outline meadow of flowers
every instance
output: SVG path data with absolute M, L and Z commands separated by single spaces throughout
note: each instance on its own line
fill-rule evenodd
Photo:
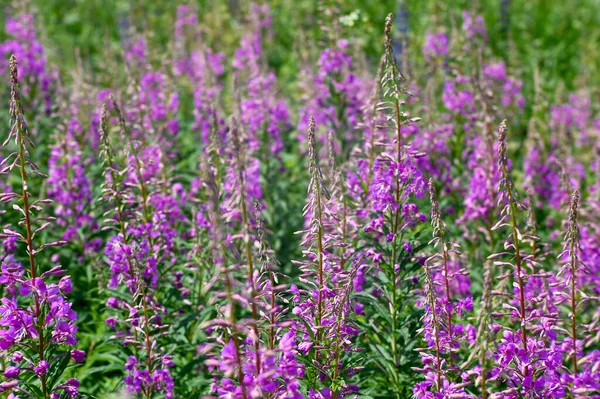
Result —
M 119 22 L 120 37 L 91 52 L 72 50 L 72 63 L 59 61 L 64 48 L 55 45 L 34 5 L 8 5 L 0 45 L 0 87 L 4 100 L 0 154 L 0 398 L 118 398 L 335 399 L 348 398 L 435 399 L 600 398 L 600 119 L 597 68 L 584 62 L 594 52 L 583 52 L 577 68 L 553 74 L 556 65 L 516 56 L 528 44 L 510 35 L 510 1 L 499 1 L 497 20 L 484 19 L 479 5 L 454 9 L 436 1 L 422 33 L 411 31 L 411 14 L 401 7 L 381 20 L 367 20 L 361 10 L 345 11 L 344 2 L 329 1 L 313 6 L 313 28 L 294 30 L 295 40 L 286 48 L 278 38 L 282 24 L 278 2 L 234 2 L 220 33 L 210 7 L 176 3 L 162 32 L 139 23 L 141 12 L 132 6 L 130 19 Z

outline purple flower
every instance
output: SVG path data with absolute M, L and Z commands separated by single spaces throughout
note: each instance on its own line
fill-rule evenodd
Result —
M 473 92 L 467 88 L 462 86 L 468 81 L 465 77 L 458 76 L 455 81 L 445 81 L 442 98 L 444 105 L 449 111 L 458 113 L 464 115 L 468 115 L 475 110 L 474 97 Z
M 448 47 L 449 41 L 447 35 L 443 33 L 436 33 L 427 32 L 425 35 L 425 42 L 423 46 L 422 50 L 426 58 L 433 59 L 449 55 L 448 54 Z
M 77 363 L 83 363 L 85 359 L 85 355 L 86 355 L 85 351 L 79 350 L 71 350 L 71 356 L 74 362 Z
M 21 370 L 19 367 L 13 366 L 7 366 L 5 369 L 3 374 L 4 376 L 5 377 L 9 379 L 14 379 L 18 378 Z
M 34 368 L 34 372 L 39 376 L 44 375 L 47 373 L 49 367 L 49 363 L 47 361 L 43 360 L 41 360 Z
M 118 309 L 119 307 L 119 301 L 117 298 L 111 297 L 107 299 L 107 306 L 112 307 L 110 308 Z
M 473 16 L 472 14 L 467 11 L 463 11 L 462 18 L 463 16 L 463 21 L 462 28 L 465 32 L 467 39 L 472 40 L 477 38 L 480 39 L 487 39 L 487 32 L 484 21 L 482 16 L 478 15 Z

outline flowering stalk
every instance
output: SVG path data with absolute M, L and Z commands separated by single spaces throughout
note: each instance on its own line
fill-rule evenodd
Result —
M 493 268 L 493 264 L 491 260 L 487 260 L 484 266 L 483 285 L 481 304 L 477 319 L 479 326 L 477 332 L 477 336 L 480 337 L 479 350 L 479 361 L 481 369 L 480 378 L 480 386 L 482 399 L 487 399 L 488 395 L 487 382 L 487 356 L 489 341 L 489 333 L 488 328 L 490 321 L 492 308 Z
M 340 218 L 340 226 L 338 226 L 341 235 L 340 240 L 340 268 L 344 270 L 348 261 L 347 257 L 349 228 L 349 210 L 346 189 L 347 185 L 342 171 L 339 170 L 336 161 L 335 140 L 333 131 L 329 131 L 328 136 L 328 144 L 329 166 L 331 174 L 330 183 L 332 190 L 330 197 L 330 207 L 332 211 L 341 212 Z
M 353 285 L 353 280 L 358 270 L 357 265 L 361 262 L 354 262 L 354 266 L 351 272 L 347 276 L 343 276 L 347 279 L 346 283 L 341 285 L 341 297 L 337 305 L 337 310 L 334 306 L 334 311 L 336 323 L 335 332 L 335 343 L 333 347 L 334 359 L 332 364 L 333 366 L 333 373 L 332 377 L 333 387 L 332 399 L 341 398 L 343 385 L 339 384 L 337 380 L 342 371 L 342 367 L 340 363 L 340 359 L 343 351 L 349 349 L 343 347 L 344 337 L 343 329 L 348 323 L 346 319 L 348 315 L 347 307 L 352 293 Z
M 440 353 L 441 349 L 439 333 L 439 323 L 437 315 L 437 306 L 435 298 L 435 289 L 432 274 L 429 265 L 425 265 L 424 269 L 425 275 L 425 290 L 431 317 L 431 329 L 433 330 L 435 343 L 435 365 L 437 380 L 437 392 L 441 392 L 442 388 L 442 361 Z
M 250 284 L 251 296 L 252 320 L 252 328 L 254 333 L 255 357 L 257 374 L 260 374 L 260 338 L 258 326 L 257 292 L 255 280 L 254 265 L 250 239 L 250 230 L 246 199 L 245 182 L 245 166 L 241 151 L 241 146 L 238 127 L 233 117 L 230 124 L 231 136 L 233 143 L 234 155 L 236 159 L 237 175 L 239 195 L 239 206 L 241 210 L 243 235 L 243 241 L 247 264 L 247 277 Z
M 232 279 L 227 267 L 224 263 L 221 269 L 224 273 L 227 293 L 227 298 L 229 305 L 229 315 L 232 332 L 231 337 L 234 343 L 237 369 L 237 375 L 241 390 L 242 399 L 247 399 L 246 387 L 244 381 L 244 374 L 242 364 L 242 356 L 240 338 L 237 326 L 237 319 L 235 313 L 236 304 L 233 295 L 233 286 Z
M 402 155 L 402 137 L 401 132 L 399 95 L 400 91 L 398 80 L 401 76 L 397 73 L 396 62 L 393 52 L 391 33 L 392 13 L 386 18 L 385 33 L 386 74 L 383 79 L 388 79 L 387 82 L 391 82 L 391 87 L 384 92 L 384 97 L 390 94 L 393 96 L 394 114 L 394 121 L 396 129 L 396 140 L 397 150 L 396 161 L 401 163 Z M 392 293 L 391 313 L 392 323 L 391 327 L 392 331 L 392 352 L 396 365 L 398 361 L 396 337 L 397 312 L 396 308 L 397 299 L 396 288 L 394 287 Z M 394 243 L 392 249 L 392 255 L 390 261 L 390 265 L 393 272 L 392 278 L 395 286 L 396 280 L 396 270 L 395 266 L 397 246 L 396 243 L 396 237 L 399 225 L 399 212 L 400 206 L 395 211 L 392 227 Z M 396 176 L 396 203 L 400 204 L 400 186 L 398 178 Z M 381 83 L 384 87 L 386 83 Z
M 451 306 L 447 312 L 447 326 L 449 337 L 452 340 L 452 317 L 453 313 L 451 305 L 450 290 L 448 262 L 449 261 L 448 246 L 445 237 L 445 230 L 446 226 L 441 218 L 439 207 L 439 204 L 436 197 L 435 188 L 431 179 L 430 178 L 429 183 L 430 199 L 432 208 L 431 211 L 431 222 L 433 227 L 434 245 L 440 244 L 441 250 L 444 281 L 444 290 L 446 298 L 446 304 Z M 452 359 L 450 356 L 450 364 L 452 364 Z
M 424 372 L 426 381 L 416 385 L 413 392 L 418 399 L 426 398 L 429 391 L 427 386 L 435 386 L 435 392 L 445 396 L 464 394 L 465 398 L 470 397 L 463 391 L 468 382 L 455 383 L 452 374 L 448 371 L 454 371 L 453 358 L 461 347 L 461 341 L 467 341 L 473 346 L 475 326 L 469 325 L 453 325 L 453 315 L 455 311 L 461 315 L 468 310 L 472 310 L 472 298 L 468 297 L 463 300 L 452 303 L 450 297 L 450 280 L 457 281 L 463 276 L 468 275 L 464 269 L 450 270 L 450 255 L 459 252 L 453 248 L 457 245 L 447 242 L 445 232 L 446 227 L 441 217 L 439 206 L 432 179 L 430 179 L 429 186 L 431 205 L 431 222 L 433 229 L 433 239 L 428 243 L 435 248 L 441 246 L 440 250 L 425 260 L 424 268 L 425 278 L 424 294 L 426 303 L 424 316 L 422 318 L 424 326 L 421 330 L 429 347 L 419 350 L 424 364 L 423 369 L 414 369 Z M 435 356 L 428 354 L 426 349 L 433 349 Z M 442 354 L 446 354 L 447 359 L 442 358 Z
M 115 210 L 117 214 L 117 222 L 119 226 L 119 230 L 125 244 L 127 244 L 126 224 L 123 193 L 118 186 L 120 180 L 119 175 L 119 171 L 115 169 L 113 149 L 110 141 L 107 123 L 108 119 L 106 104 L 103 104 L 101 110 L 100 127 L 101 139 L 103 147 L 102 148 L 103 153 L 106 164 L 104 172 L 110 179 L 105 194 L 113 199 L 115 203 Z
M 12 55 L 10 61 L 11 94 L 10 105 L 10 132 L 3 148 L 13 139 L 18 149 L 1 162 L 4 166 L 0 173 L 10 171 L 16 166 L 20 169 L 21 194 L 10 192 L 0 194 L 0 202 L 8 203 L 14 200 L 22 200 L 23 207 L 13 203 L 13 208 L 24 215 L 17 225 L 24 226 L 25 235 L 5 227 L 0 238 L 22 242 L 26 245 L 29 267 L 27 279 L 19 262 L 10 266 L 2 261 L 2 281 L 6 288 L 6 296 L 2 298 L 0 326 L 7 328 L 0 330 L 0 348 L 7 354 L 12 353 L 12 365 L 5 368 L 3 376 L 13 381 L 0 383 L 0 393 L 9 390 L 40 399 L 58 398 L 64 390 L 70 398 L 78 395 L 79 380 L 70 379 L 63 383 L 57 382 L 66 368 L 69 358 L 67 353 L 61 353 L 60 346 L 65 345 L 75 346 L 77 342 L 75 335 L 77 328 L 73 325 L 77 316 L 64 295 L 72 290 L 70 278 L 59 265 L 44 273 L 38 266 L 36 257 L 44 248 L 64 245 L 65 241 L 48 242 L 36 247 L 34 240 L 36 236 L 48 228 L 55 219 L 50 217 L 34 217 L 34 211 L 42 211 L 41 205 L 51 201 L 42 199 L 31 202 L 30 177 L 28 170 L 35 175 L 46 177 L 31 159 L 29 149 L 34 147 L 24 116 L 19 85 L 16 56 Z M 84 351 L 72 350 L 71 355 L 76 362 L 83 362 L 85 355 Z M 49 276 L 64 276 L 58 284 L 45 284 Z M 18 295 L 28 298 L 30 305 L 25 308 L 19 306 Z M 39 382 L 39 388 L 30 383 L 35 379 Z M 52 379 L 48 378 L 49 369 L 53 374 Z M 53 351 L 55 356 L 47 357 Z
M 291 312 L 301 321 L 296 327 L 302 340 L 298 346 L 299 352 L 305 356 L 305 362 L 310 373 L 308 379 L 309 397 L 317 399 L 342 396 L 357 391 L 358 387 L 347 383 L 347 378 L 352 376 L 354 368 L 349 366 L 345 358 L 355 351 L 352 345 L 352 338 L 358 333 L 351 325 L 349 300 L 352 286 L 351 281 L 358 267 L 358 261 L 354 260 L 350 268 L 350 257 L 345 257 L 345 265 L 342 269 L 342 257 L 337 255 L 343 246 L 337 217 L 333 216 L 334 206 L 341 214 L 343 206 L 326 190 L 318 159 L 315 133 L 316 127 L 314 118 L 310 118 L 308 140 L 309 172 L 310 176 L 308 200 L 304 210 L 306 221 L 306 229 L 298 233 L 303 234 L 302 247 L 305 260 L 296 262 L 302 272 L 299 280 L 310 288 L 301 290 L 294 284 L 290 290 L 294 295 L 295 306 Z
M 227 250 L 225 244 L 225 240 L 221 215 L 220 193 L 220 189 L 215 179 L 215 174 L 212 168 L 205 164 L 204 172 L 207 188 L 208 186 L 207 200 L 210 206 L 209 209 L 211 228 L 214 235 L 213 246 L 214 258 L 215 264 L 219 270 L 225 283 L 227 301 L 229 309 L 228 310 L 229 322 L 231 330 L 231 340 L 233 344 L 237 378 L 241 393 L 242 399 L 247 399 L 247 389 L 244 380 L 244 373 L 242 365 L 242 357 L 240 333 L 239 334 L 236 312 L 236 302 L 234 298 L 233 283 L 233 277 L 229 269 L 226 264 L 227 258 Z
M 578 305 L 577 296 L 577 285 L 581 266 L 580 255 L 580 232 L 578 222 L 578 208 L 580 195 L 578 190 L 572 192 L 571 198 L 567 232 L 565 236 L 565 246 L 559 258 L 566 254 L 569 256 L 569 261 L 559 273 L 560 274 L 564 273 L 568 267 L 568 275 L 567 280 L 570 287 L 570 299 L 571 337 L 573 344 L 571 356 L 574 373 L 574 378 L 577 378 L 578 370 L 577 345 L 577 309 Z
M 382 80 L 383 94 L 384 98 L 391 98 L 391 102 L 384 103 L 380 110 L 391 109 L 392 114 L 389 118 L 392 126 L 395 130 L 396 152 L 396 158 L 392 161 L 401 164 L 403 160 L 402 124 L 408 121 L 407 115 L 401 111 L 401 96 L 407 94 L 402 86 L 404 78 L 398 69 L 393 50 L 392 37 L 391 31 L 392 27 L 393 15 L 389 14 L 386 19 L 384 34 L 385 38 L 384 42 L 385 46 L 385 62 L 384 73 Z M 393 211 L 392 222 L 392 253 L 390 259 L 390 267 L 392 271 L 392 280 L 395 286 L 397 280 L 396 263 L 399 250 L 398 245 L 398 234 L 400 230 L 401 215 L 402 209 L 401 205 L 403 192 L 399 173 L 395 173 L 395 202 L 397 205 Z M 398 351 L 396 339 L 397 328 L 397 288 L 392 289 L 391 312 L 392 353 L 395 363 L 398 364 Z
M 219 124 L 216 107 L 213 104 L 210 109 L 210 126 L 208 140 L 208 147 L 207 149 L 208 157 L 211 163 L 214 173 L 215 183 L 220 187 L 221 181 L 221 159 L 219 155 L 220 148 L 219 141 Z
M 579 246 L 578 240 L 579 238 L 579 227 L 577 221 L 577 210 L 579 199 L 579 191 L 574 191 L 572 195 L 569 219 L 569 230 L 567 239 L 570 243 L 571 283 L 571 332 L 574 346 L 572 356 L 575 377 L 577 377 L 578 370 L 577 361 L 577 350 L 576 346 L 577 340 L 577 304 L 576 299 L 577 269 L 578 260 L 579 256 L 577 251 Z
M 30 273 L 32 281 L 36 279 L 36 269 L 34 256 L 35 252 L 33 245 L 32 223 L 30 218 L 31 212 L 29 204 L 29 194 L 27 182 L 25 140 L 27 139 L 29 145 L 34 146 L 28 136 L 20 100 L 19 83 L 17 77 L 17 60 L 13 55 L 10 60 L 11 80 L 11 119 L 14 121 L 16 130 L 16 140 L 18 144 L 18 155 L 22 186 L 23 212 L 25 216 L 26 238 L 27 251 L 29 259 Z M 38 347 L 40 363 L 45 362 L 44 357 L 44 330 L 38 322 L 37 329 L 39 342 Z M 43 397 L 47 397 L 46 377 L 45 373 L 40 378 Z M 36 300 L 35 305 L 35 318 L 41 322 L 41 310 L 40 305 Z
M 144 218 L 146 223 L 151 223 L 148 203 L 148 190 L 146 186 L 146 182 L 143 176 L 142 170 L 142 166 L 139 155 L 137 146 L 133 141 L 132 137 L 127 127 L 125 119 L 115 98 L 111 93 L 109 99 L 118 119 L 121 132 L 128 144 L 134 158 L 140 193 L 142 197 L 142 205 Z M 152 237 L 149 235 L 149 239 L 152 247 Z
M 401 112 L 401 96 L 406 95 L 406 91 L 402 88 L 402 83 L 406 80 L 398 69 L 393 50 L 392 36 L 391 29 L 392 29 L 393 15 L 389 14 L 386 19 L 384 34 L 385 38 L 384 44 L 385 50 L 385 63 L 384 74 L 382 78 L 382 85 L 384 89 L 383 96 L 387 98 L 391 96 L 394 114 L 393 124 L 396 130 L 397 158 L 398 162 L 402 157 L 402 148 L 403 148 L 401 127 L 403 122 L 406 122 L 406 114 Z
M 498 134 L 499 152 L 499 158 L 498 163 L 501 174 L 500 186 L 503 190 L 499 201 L 506 201 L 506 205 L 500 204 L 503 208 L 504 218 L 510 216 L 510 223 L 512 230 L 512 244 L 514 248 L 518 286 L 519 290 L 519 304 L 520 308 L 519 313 L 522 344 L 525 352 L 527 349 L 526 314 L 524 284 L 521 252 L 519 246 L 521 238 L 517 221 L 517 205 L 513 182 L 508 169 L 508 161 L 506 143 L 506 119 L 500 125 Z
M 310 116 L 308 132 L 309 154 L 309 171 L 311 178 L 309 186 L 309 192 L 312 193 L 314 203 L 310 204 L 311 218 L 311 223 L 312 227 L 315 231 L 315 238 L 317 246 L 318 293 L 316 321 L 317 337 L 317 342 L 320 342 L 322 316 L 323 310 L 324 267 L 323 223 L 322 206 L 323 195 L 322 178 L 322 174 L 318 164 L 315 134 L 316 125 L 314 117 Z M 309 210 L 308 207 L 305 212 Z
M 277 306 L 276 302 L 277 294 L 276 288 L 277 278 L 274 268 L 273 262 L 277 260 L 272 258 L 269 250 L 267 240 L 265 234 L 264 223 L 261 217 L 257 217 L 257 237 L 259 244 L 259 260 L 262 266 L 261 268 L 268 274 L 268 319 L 269 323 L 268 342 L 268 346 L 270 350 L 275 349 L 275 340 L 277 316 Z M 255 211 L 258 216 L 260 214 L 261 208 L 259 203 L 255 201 Z
M 560 362 L 554 361 L 562 357 L 562 350 L 556 341 L 557 317 L 554 300 L 558 293 L 546 288 L 557 285 L 551 283 L 555 276 L 543 270 L 532 255 L 526 253 L 524 243 L 538 238 L 531 235 L 522 233 L 517 222 L 518 211 L 525 208 L 517 199 L 518 194 L 510 175 L 506 144 L 506 120 L 500 124 L 498 141 L 499 151 L 498 169 L 501 175 L 499 186 L 499 197 L 498 204 L 501 208 L 501 218 L 492 229 L 495 230 L 504 226 L 508 227 L 508 236 L 504 244 L 504 248 L 511 251 L 491 254 L 487 259 L 502 267 L 508 267 L 508 272 L 497 277 L 498 284 L 491 294 L 507 299 L 509 303 L 502 303 L 502 307 L 508 311 L 498 312 L 491 310 L 490 317 L 509 317 L 510 324 L 490 324 L 491 336 L 496 338 L 495 347 L 494 367 L 486 381 L 498 381 L 498 375 L 507 376 L 509 384 L 496 386 L 502 390 L 490 395 L 494 397 L 519 393 L 525 397 L 538 393 L 543 396 L 554 396 L 561 388 L 560 375 L 562 367 Z M 496 259 L 507 255 L 511 256 L 510 261 L 497 261 Z M 527 274 L 526 269 L 538 271 Z M 497 336 L 498 332 L 502 332 L 499 341 Z M 511 280 L 513 285 L 507 285 Z
M 122 330 L 117 330 L 118 335 L 122 336 L 125 344 L 133 344 L 136 356 L 130 356 L 125 364 L 127 373 L 124 381 L 127 391 L 141 393 L 145 398 L 150 399 L 158 392 L 164 392 L 167 399 L 173 398 L 174 383 L 168 368 L 173 366 L 172 357 L 166 354 L 161 355 L 158 342 L 167 326 L 162 323 L 163 308 L 156 299 L 155 282 L 158 277 L 156 251 L 150 230 L 153 224 L 147 209 L 145 223 L 140 226 L 133 221 L 125 222 L 127 208 L 132 202 L 128 194 L 118 186 L 128 184 L 121 178 L 125 173 L 118 172 L 114 163 L 113 153 L 109 137 L 106 104 L 102 107 L 100 127 L 105 159 L 108 164 L 105 173 L 109 181 L 105 185 L 105 197 L 114 199 L 120 234 L 109 239 L 105 250 L 111 270 L 111 279 L 108 288 L 117 289 L 122 282 L 127 288 L 130 295 L 127 299 L 108 298 L 107 305 L 129 315 L 120 320 L 110 316 L 106 321 L 110 327 L 116 328 L 118 322 Z M 121 128 L 124 128 L 124 121 L 119 109 Z M 146 357 L 142 363 L 139 358 L 141 353 Z M 148 231 L 147 237 L 142 237 L 143 231 Z M 138 174 L 142 176 L 141 166 Z

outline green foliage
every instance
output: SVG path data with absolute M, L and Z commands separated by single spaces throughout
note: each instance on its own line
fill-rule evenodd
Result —
M 571 90 L 579 77 L 586 77 L 596 84 L 600 84 L 600 51 L 597 44 L 600 39 L 600 4 L 594 0 L 582 0 L 577 2 L 553 0 L 507 0 L 509 15 L 508 30 L 501 26 L 501 0 L 482 0 L 474 3 L 469 0 L 398 0 L 347 0 L 338 2 L 339 14 L 336 18 L 342 28 L 337 37 L 354 37 L 372 64 L 376 63 L 383 49 L 381 27 L 388 12 L 399 14 L 405 9 L 409 19 L 409 37 L 408 50 L 411 57 L 420 57 L 420 42 L 425 31 L 434 27 L 437 20 L 449 26 L 450 21 L 460 19 L 461 10 L 479 8 L 489 28 L 491 46 L 495 54 L 511 64 L 522 66 L 525 82 L 532 82 L 533 70 L 544 70 L 543 83 L 551 89 L 563 84 Z M 180 3 L 151 0 L 30 0 L 41 19 L 40 29 L 47 42 L 51 43 L 49 57 L 65 70 L 72 69 L 77 63 L 78 56 L 90 63 L 96 73 L 101 74 L 107 52 L 120 52 L 122 39 L 128 37 L 132 27 L 141 28 L 148 34 L 150 43 L 166 48 L 173 33 L 170 28 L 175 18 L 175 8 Z M 294 77 L 307 60 L 306 50 L 298 47 L 299 41 L 316 46 L 323 36 L 319 0 L 273 0 L 267 2 L 273 10 L 275 36 L 269 54 L 269 62 L 286 83 L 293 84 Z M 229 54 L 233 53 L 240 34 L 238 29 L 247 11 L 249 2 L 237 1 L 198 0 L 186 2 L 198 6 L 200 19 L 205 24 L 208 43 Z M 533 96 L 533 87 L 529 85 L 525 87 L 528 97 Z M 1 12 L 9 9 L 3 5 Z
M 297 105 L 302 103 L 297 77 L 305 66 L 314 66 L 320 50 L 340 38 L 351 38 L 355 61 L 374 71 L 383 52 L 382 26 L 388 12 L 408 15 L 406 52 L 410 67 L 425 64 L 420 50 L 425 32 L 439 25 L 448 26 L 460 19 L 463 9 L 476 10 L 484 14 L 490 37 L 491 51 L 511 67 L 519 67 L 527 106 L 525 119 L 536 115 L 532 105 L 535 94 L 534 76 L 539 70 L 541 89 L 545 94 L 573 90 L 581 78 L 594 87 L 600 86 L 600 2 L 593 0 L 568 1 L 550 0 L 507 0 L 508 24 L 504 26 L 500 8 L 503 1 L 439 0 L 363 0 L 329 1 L 338 12 L 334 15 L 324 15 L 322 2 L 317 0 L 273 0 L 267 2 L 272 9 L 274 34 L 264 46 L 269 49 L 267 62 L 277 75 L 281 90 Z M 173 22 L 179 2 L 147 0 L 31 0 L 29 5 L 34 9 L 50 63 L 59 67 L 63 80 L 73 80 L 73 71 L 85 70 L 84 80 L 101 86 L 125 80 L 123 70 L 111 67 L 122 62 L 123 41 L 136 32 L 145 31 L 153 62 L 162 66 L 165 53 L 172 51 Z M 394 254 L 399 261 L 399 276 L 394 265 L 383 265 L 378 275 L 383 294 L 378 297 L 366 292 L 355 294 L 365 305 L 365 316 L 357 317 L 363 335 L 359 337 L 360 346 L 366 348 L 366 354 L 349 354 L 344 361 L 350 366 L 359 365 L 366 370 L 360 375 L 366 382 L 360 398 L 408 398 L 417 375 L 410 368 L 418 359 L 416 336 L 421 313 L 408 299 L 419 285 L 419 264 L 416 260 L 430 232 L 417 230 L 412 237 L 395 237 L 396 242 L 376 249 L 390 257 Z M 120 391 L 126 357 L 120 342 L 112 339 L 104 323 L 107 316 L 105 287 L 98 287 L 99 276 L 108 274 L 101 255 L 82 264 L 83 243 L 75 241 L 58 251 L 58 262 L 72 273 L 74 289 L 70 297 L 78 314 L 80 346 L 87 349 L 85 364 L 75 367 L 67 366 L 69 358 L 54 363 L 48 374 L 49 386 L 55 384 L 55 375 L 77 376 L 81 381 L 82 393 L 89 392 L 101 398 Z M 298 273 L 290 261 L 301 258 L 299 238 L 292 233 L 302 229 L 308 177 L 303 151 L 294 134 L 295 126 L 291 126 L 283 135 L 286 151 L 280 155 L 286 173 L 279 172 L 280 163 L 272 157 L 261 163 L 262 184 L 265 192 L 265 223 L 272 232 L 269 239 L 285 274 L 296 277 Z M 203 39 L 206 44 L 228 55 L 233 54 L 242 35 L 249 2 L 243 1 L 198 0 L 185 2 L 197 6 L 199 19 L 205 28 Z M 178 318 L 170 332 L 170 353 L 176 353 L 176 380 L 187 381 L 187 377 L 205 366 L 206 357 L 185 350 L 206 341 L 200 327 L 216 317 L 215 309 L 186 307 L 186 317 Z M 182 136 L 179 162 L 172 166 L 181 182 L 189 183 L 196 175 L 200 150 L 195 135 Z M 49 133 L 35 136 L 41 157 L 35 161 L 47 165 L 54 121 L 53 116 L 35 116 L 30 107 L 27 118 L 36 129 Z M 197 397 L 205 392 L 211 380 L 188 379 L 194 383 L 178 385 L 177 397 Z M 180 98 L 182 120 L 190 120 L 193 100 L 189 92 Z M 463 148 L 462 129 L 449 145 L 457 160 Z M 408 239 L 417 244 L 410 255 L 403 250 L 397 253 L 392 249 Z M 15 5 L 2 0 L 0 4 L 1 21 L 5 21 Z M 198 291 L 192 298 L 200 303 L 211 303 L 211 293 Z M 15 224 L 16 216 L 0 214 L 2 224 Z M 221 100 L 230 97 L 231 81 L 225 81 Z M 162 300 L 174 307 L 177 298 L 167 292 Z M 387 299 L 393 296 L 395 320 L 391 319 Z M 474 293 L 481 291 L 482 282 L 474 278 Z M 91 165 L 92 174 L 101 175 L 101 165 Z M 93 187 L 93 198 L 100 198 L 101 187 Z M 32 184 L 33 190 L 43 194 L 45 187 Z M 196 256 L 192 261 L 201 266 L 205 260 Z M 394 284 L 394 278 L 407 283 L 399 287 Z M 27 388 L 41 396 L 32 384 Z M 183 124 L 181 130 L 190 130 L 191 126 Z M 7 38 L 2 30 L 0 40 Z

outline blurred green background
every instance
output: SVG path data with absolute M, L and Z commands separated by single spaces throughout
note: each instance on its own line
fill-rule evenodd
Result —
M 324 26 L 331 26 L 329 19 L 334 19 L 338 27 L 334 33 L 338 37 L 353 38 L 373 68 L 382 50 L 382 34 L 383 22 L 387 13 L 392 12 L 404 19 L 407 31 L 409 57 L 419 57 L 424 31 L 439 28 L 440 23 L 450 27 L 453 20 L 465 9 L 481 13 L 487 22 L 492 50 L 510 65 L 512 60 L 522 66 L 521 76 L 525 82 L 525 92 L 530 95 L 532 90 L 529 84 L 535 67 L 540 70 L 543 83 L 548 89 L 555 89 L 563 84 L 568 91 L 585 82 L 596 87 L 600 82 L 598 67 L 600 63 L 600 0 L 449 0 L 274 0 L 265 2 L 273 9 L 275 38 L 269 51 L 269 62 L 284 82 L 294 82 L 302 62 L 310 61 L 310 47 L 318 48 L 323 38 L 333 33 L 325 31 Z M 123 38 L 133 31 L 144 32 L 154 49 L 169 49 L 173 33 L 170 28 L 175 18 L 177 6 L 183 4 L 195 6 L 206 30 L 204 39 L 213 47 L 228 54 L 233 52 L 243 31 L 240 27 L 248 10 L 250 1 L 242 0 L 207 0 L 185 1 L 151 0 L 22 0 L 16 1 L 1 0 L 2 22 L 17 7 L 26 7 L 34 10 L 37 15 L 40 34 L 45 42 L 50 61 L 66 71 L 79 62 L 92 73 L 101 73 L 111 55 L 119 52 Z M 337 15 L 328 15 L 322 11 L 331 7 L 337 10 Z

